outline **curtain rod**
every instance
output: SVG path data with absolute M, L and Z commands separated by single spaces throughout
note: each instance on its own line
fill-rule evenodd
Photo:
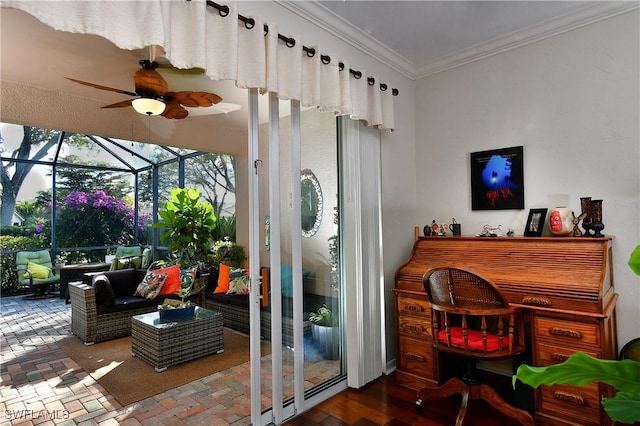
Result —
M 205 4 L 218 10 L 220 16 L 225 17 L 229 14 L 230 10 L 228 6 L 218 4 L 210 0 L 207 0 Z M 242 15 L 238 14 L 238 19 L 243 22 L 247 29 L 252 29 L 255 25 L 255 20 L 252 18 L 248 18 Z M 287 37 L 281 34 L 278 34 L 278 38 L 284 42 L 288 48 L 293 48 L 296 43 L 295 39 Z M 307 47 L 303 45 L 302 48 L 310 58 L 316 55 L 316 49 Z M 362 72 L 357 70 L 349 69 L 349 71 L 356 79 L 360 79 L 362 76 Z M 319 55 L 323 64 L 329 64 L 331 60 L 330 56 L 326 55 Z M 376 83 L 374 77 L 367 77 L 368 85 L 372 86 Z M 380 90 L 386 91 L 389 87 L 384 83 L 380 83 Z M 397 88 L 392 88 L 392 92 L 393 96 L 398 96 L 399 92 Z M 269 30 L 268 25 L 264 23 L 264 32 L 266 36 Z M 339 62 L 339 69 L 340 71 L 344 70 L 344 63 Z

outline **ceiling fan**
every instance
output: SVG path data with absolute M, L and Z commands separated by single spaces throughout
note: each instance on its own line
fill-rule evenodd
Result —
M 111 91 L 135 97 L 137 98 L 127 100 L 104 106 L 101 108 L 117 108 L 133 106 L 137 112 L 147 115 L 160 115 L 169 119 L 185 119 L 190 113 L 183 107 L 208 107 L 221 101 L 221 97 L 213 93 L 197 91 L 169 91 L 167 81 L 155 70 L 158 66 L 157 61 L 139 60 L 141 67 L 134 75 L 135 92 L 113 88 L 79 80 L 68 77 L 64 77 L 77 83 L 103 90 Z

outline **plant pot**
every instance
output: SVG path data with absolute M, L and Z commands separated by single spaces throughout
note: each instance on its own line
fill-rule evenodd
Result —
M 311 328 L 312 336 L 317 350 L 325 359 L 332 360 L 339 359 L 340 353 L 340 327 L 323 326 L 312 323 Z
M 160 320 L 169 320 L 184 319 L 193 318 L 195 314 L 195 305 L 190 306 L 182 308 L 166 309 L 158 309 Z

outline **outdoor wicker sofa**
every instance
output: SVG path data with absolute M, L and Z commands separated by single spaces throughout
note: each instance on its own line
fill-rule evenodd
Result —
M 147 269 L 124 269 L 124 270 L 85 274 L 82 282 L 75 282 L 69 283 L 69 289 L 72 311 L 72 333 L 78 337 L 88 345 L 98 342 L 131 335 L 131 317 L 137 315 L 156 311 L 165 298 L 176 298 L 175 294 L 165 295 L 160 295 L 153 299 L 133 295 L 138 285 L 145 276 Z M 109 306 L 100 302 L 101 298 L 105 297 L 102 289 L 97 284 L 100 274 L 105 276 L 109 279 L 115 301 Z M 199 302 L 202 297 L 198 294 L 191 297 Z
M 131 335 L 131 317 L 135 315 L 152 312 L 157 309 L 157 303 L 141 297 L 135 297 L 139 300 L 133 300 L 135 289 L 146 273 L 146 270 L 127 269 L 122 271 L 104 272 L 110 275 L 116 273 L 120 275 L 129 277 L 126 291 L 131 297 L 130 303 L 123 303 L 121 309 L 110 312 L 98 312 L 99 306 L 96 300 L 96 291 L 93 286 L 83 282 L 69 282 L 69 291 L 72 310 L 72 333 L 78 337 L 87 345 L 103 341 Z M 86 274 L 84 279 L 90 282 L 96 274 Z M 114 284 L 114 291 L 118 286 Z

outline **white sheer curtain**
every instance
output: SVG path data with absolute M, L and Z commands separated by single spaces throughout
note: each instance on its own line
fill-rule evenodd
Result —
M 206 0 L 97 1 L 93 0 L 63 1 L 34 1 L 2 0 L 1 6 L 21 9 L 57 30 L 103 36 L 122 49 L 139 49 L 154 45 L 162 46 L 172 64 L 180 68 L 203 67 L 207 76 L 215 80 L 233 80 L 241 88 L 258 88 L 262 92 L 276 93 L 280 99 L 299 100 L 303 106 L 312 106 L 363 121 L 370 126 L 393 130 L 394 126 L 393 96 L 390 89 L 381 91 L 379 79 L 363 71 L 360 79 L 350 74 L 347 60 L 332 58 L 328 65 L 321 61 L 322 47 L 314 46 L 316 53 L 312 58 L 303 49 L 303 41 L 296 35 L 286 35 L 296 41 L 292 48 L 278 38 L 278 23 L 268 23 L 269 31 L 265 38 L 262 18 L 243 14 L 256 21 L 252 27 L 239 20 L 237 5 L 233 2 L 220 2 L 229 8 L 229 13 L 223 17 L 217 9 L 206 5 Z M 369 77 L 375 78 L 375 84 L 368 84 Z M 344 63 L 344 69 L 340 72 L 338 62 Z

